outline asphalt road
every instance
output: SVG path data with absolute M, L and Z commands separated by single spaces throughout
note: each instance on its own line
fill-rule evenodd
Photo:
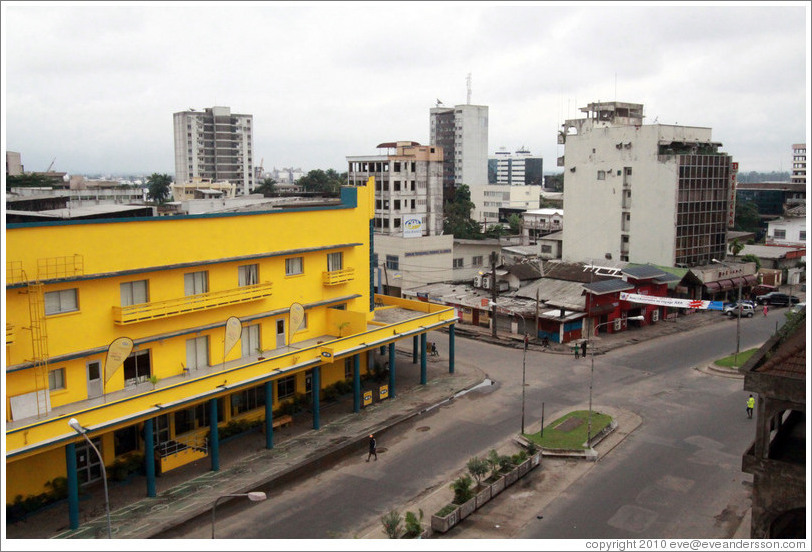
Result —
M 713 516 L 732 516 L 724 510 L 730 500 L 746 500 L 746 490 L 741 483 L 740 456 L 752 436 L 752 419 L 746 424 L 741 380 L 715 377 L 692 369 L 735 350 L 735 321 L 712 325 L 708 331 L 679 334 L 628 347 L 595 357 L 593 404 L 612 404 L 638 413 L 645 421 L 636 432 L 556 501 L 540 521 L 527 526 L 524 538 L 609 538 L 616 535 L 699 536 L 711 537 L 725 530 Z M 365 463 L 366 454 L 344 459 L 332 467 L 302 481 L 269 491 L 269 500 L 247 507 L 235 503 L 217 509 L 217 538 L 352 538 L 388 511 L 448 483 L 449 479 L 473 455 L 480 455 L 521 429 L 522 351 L 458 337 L 458 367 L 480 366 L 496 384 L 470 393 L 403 426 L 379 442 L 379 461 Z M 587 404 L 589 389 L 590 358 L 575 361 L 571 356 L 529 352 L 526 363 L 526 427 L 540 426 L 542 402 L 549 422 L 552 413 Z M 742 350 L 762 343 L 774 328 L 774 317 L 742 320 Z M 210 519 L 199 518 L 161 536 L 167 538 L 209 538 Z M 456 535 L 465 538 L 464 528 Z

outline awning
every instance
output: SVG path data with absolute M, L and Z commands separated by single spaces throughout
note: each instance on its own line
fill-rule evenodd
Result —
M 734 288 L 738 286 L 734 285 L 733 281 L 728 279 L 724 279 L 726 280 L 719 280 L 718 283 L 720 287 L 720 290 L 723 291 L 729 290 Z
M 756 285 L 758 284 L 758 280 L 757 276 L 753 275 L 747 275 L 744 277 L 745 281 L 745 286 L 751 286 Z
M 734 283 L 734 287 L 738 288 L 741 284 L 741 286 L 745 286 L 746 285 L 744 277 L 736 277 L 730 280 Z
M 706 282 L 704 285 L 708 291 L 714 293 L 719 291 L 720 290 L 720 286 L 718 282 Z

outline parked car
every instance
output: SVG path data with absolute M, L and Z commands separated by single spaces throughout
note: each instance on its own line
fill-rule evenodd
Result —
M 779 292 L 778 287 L 766 284 L 760 284 L 752 288 L 750 293 L 751 297 L 757 297 L 766 294 L 770 292 Z
M 774 306 L 788 306 L 791 304 L 798 304 L 800 301 L 798 297 L 794 296 L 790 296 L 786 294 L 778 292 L 771 292 L 766 294 L 758 296 L 756 299 L 759 304 L 766 304 Z
M 738 305 L 734 303 L 730 303 L 725 305 L 723 309 L 723 313 L 729 317 L 737 317 L 739 314 L 739 309 Z M 741 316 L 750 318 L 754 316 L 755 310 L 754 306 L 748 302 L 746 303 L 742 300 L 741 311 Z
M 800 312 L 804 312 L 805 310 L 805 302 L 801 302 L 794 305 L 790 308 L 790 312 L 795 313 Z

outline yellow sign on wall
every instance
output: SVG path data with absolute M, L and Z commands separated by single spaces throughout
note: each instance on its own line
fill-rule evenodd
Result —
M 380 399 L 384 399 L 388 398 L 388 385 L 381 385 L 379 389 L 379 397 Z
M 363 406 L 367 406 L 372 404 L 372 391 L 365 391 L 363 397 Z

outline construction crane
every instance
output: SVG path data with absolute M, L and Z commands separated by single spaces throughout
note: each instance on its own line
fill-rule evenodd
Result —
M 50 172 L 55 162 L 55 158 L 53 158 L 53 159 L 48 167 L 45 172 Z

